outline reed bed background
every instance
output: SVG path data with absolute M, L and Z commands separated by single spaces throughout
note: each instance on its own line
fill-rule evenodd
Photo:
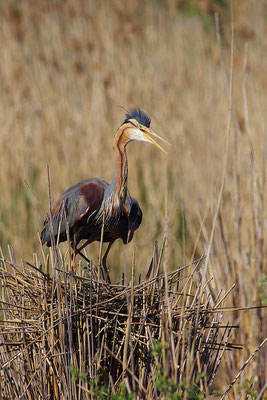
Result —
M 132 1 L 99 2 L 67 1 L 40 1 L 16 2 L 8 0 L 0 3 L 1 58 L 0 67 L 1 96 L 0 101 L 0 141 L 2 152 L 0 162 L 1 191 L 0 196 L 0 239 L 3 252 L 2 263 L 8 259 L 14 266 L 21 258 L 35 265 L 36 259 L 32 252 L 42 254 L 38 237 L 48 205 L 46 163 L 50 165 L 53 202 L 69 186 L 83 178 L 97 176 L 110 181 L 115 167 L 112 145 L 113 137 L 124 116 L 119 106 L 143 108 L 152 118 L 152 128 L 172 143 L 167 158 L 151 146 L 141 146 L 137 143 L 129 145 L 129 193 L 138 199 L 144 214 L 143 222 L 130 245 L 115 244 L 109 256 L 109 265 L 113 283 L 120 279 L 122 271 L 131 272 L 133 249 L 136 249 L 135 270 L 137 275 L 149 267 L 155 239 L 163 242 L 165 237 L 164 268 L 170 272 L 207 253 L 222 177 L 227 129 L 230 47 L 230 20 L 229 5 L 213 1 L 191 2 L 166 1 L 161 3 Z M 206 273 L 194 275 L 192 291 L 204 280 L 206 293 L 214 308 L 218 294 L 229 293 L 222 304 L 226 307 L 246 308 L 263 306 L 266 301 L 266 112 L 266 66 L 267 60 L 266 7 L 262 1 L 234 1 L 234 45 L 233 116 L 224 189 Z M 228 311 L 227 320 L 231 326 L 240 325 L 232 334 L 231 342 L 245 345 L 242 349 L 227 351 L 218 372 L 220 389 L 227 387 L 248 358 L 264 339 L 264 309 L 257 308 L 241 312 Z M 239 398 L 238 386 L 251 380 L 251 389 L 258 393 L 264 384 L 264 349 L 255 356 L 229 394 L 230 398 Z M 219 11 L 221 48 L 217 40 L 213 11 Z M 97 264 L 98 243 L 87 248 L 87 256 Z M 16 261 L 8 253 L 8 243 L 15 249 Z M 61 250 L 66 257 L 70 249 L 63 244 Z M 42 257 L 40 262 L 45 269 L 46 258 Z

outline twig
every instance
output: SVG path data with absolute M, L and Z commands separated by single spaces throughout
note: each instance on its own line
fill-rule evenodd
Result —
M 231 389 L 240 376 L 241 374 L 252 359 L 262 347 L 263 347 L 267 340 L 267 338 L 265 338 L 258 347 L 251 355 L 247 360 L 239 371 L 238 373 L 227 389 L 223 394 L 220 400 L 223 400 Z

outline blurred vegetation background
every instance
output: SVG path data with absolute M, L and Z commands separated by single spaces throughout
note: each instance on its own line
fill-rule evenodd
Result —
M 48 204 L 46 162 L 50 165 L 53 203 L 65 189 L 82 179 L 95 176 L 110 181 L 114 173 L 115 159 L 112 149 L 113 136 L 124 118 L 124 111 L 118 106 L 143 108 L 152 118 L 152 129 L 171 142 L 167 158 L 150 145 L 131 144 L 128 148 L 130 194 L 138 199 L 144 212 L 143 222 L 130 245 L 115 244 L 109 256 L 109 264 L 113 280 L 119 275 L 119 271 L 131 263 L 134 247 L 136 251 L 136 269 L 141 273 L 149 264 L 155 239 L 161 242 L 167 236 L 166 263 L 170 270 L 206 253 L 221 181 L 227 129 L 228 100 L 216 36 L 214 12 L 219 14 L 223 55 L 226 72 L 229 77 L 231 31 L 229 0 L 97 1 L 71 0 L 32 0 L 21 2 L 7 0 L 0 3 L 1 60 L 0 65 L 0 144 L 1 148 L 0 169 L 0 241 L 3 251 L 7 255 L 7 244 L 13 245 L 17 258 L 31 259 L 33 252 L 41 252 L 37 232 L 41 230 Z M 228 303 L 239 307 L 258 306 L 266 302 L 264 269 L 266 265 L 266 169 L 267 9 L 265 1 L 235 0 L 234 5 L 234 78 L 233 97 L 236 119 L 232 126 L 225 187 L 214 239 L 209 271 L 211 296 L 236 284 Z M 262 309 L 229 316 L 232 322 L 241 325 L 236 341 L 245 344 L 244 349 L 228 357 L 221 375 L 223 384 L 229 383 L 248 356 L 260 343 L 264 330 Z M 261 387 L 264 379 L 264 360 L 262 352 L 247 368 L 244 377 L 253 378 L 255 387 Z M 87 255 L 97 262 L 98 243 L 87 248 Z M 63 252 L 68 248 L 62 243 Z

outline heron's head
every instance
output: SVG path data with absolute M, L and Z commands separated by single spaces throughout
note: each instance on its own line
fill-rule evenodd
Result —
M 126 117 L 123 123 L 119 129 L 115 137 L 115 144 L 121 144 L 126 145 L 132 141 L 141 141 L 148 142 L 158 147 L 161 151 L 166 152 L 151 136 L 153 136 L 159 139 L 168 143 L 165 139 L 162 138 L 150 129 L 150 124 L 151 120 L 149 116 L 139 109 L 133 109 L 126 113 Z

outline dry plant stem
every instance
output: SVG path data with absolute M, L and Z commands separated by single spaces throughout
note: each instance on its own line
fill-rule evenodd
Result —
M 222 305 L 222 303 L 232 290 L 235 288 L 236 284 L 233 284 L 232 286 L 225 294 L 216 305 L 214 308 L 215 309 L 217 309 L 218 308 L 221 303 Z
M 59 244 L 60 234 L 61 227 L 63 216 L 66 212 L 65 211 L 65 206 L 63 203 L 63 206 L 61 210 L 60 217 L 59 225 L 58 228 L 57 241 L 56 245 L 58 248 Z
M 256 400 L 260 400 L 262 399 L 264 395 L 267 390 L 267 382 L 263 387 L 256 399 Z
M 217 12 L 215 14 L 216 35 L 216 37 L 219 51 L 220 63 L 221 69 L 223 73 L 225 88 L 227 95 L 228 101 L 230 100 L 231 92 L 229 82 L 227 76 L 225 65 L 223 59 L 223 54 L 221 42 L 220 28 L 219 25 L 219 16 Z M 235 108 L 233 103 L 232 105 L 232 112 L 235 124 L 235 127 L 239 135 L 241 135 L 241 131 L 236 113 Z
M 266 337 L 257 348 L 251 355 L 247 360 L 239 371 L 235 378 L 227 389 L 224 393 L 220 400 L 223 400 L 232 388 L 235 383 L 238 379 L 246 367 L 257 353 L 265 344 L 267 340 Z
M 203 218 L 201 219 L 201 223 L 198 231 L 197 236 L 194 242 L 194 247 L 192 253 L 192 255 L 190 261 L 193 262 L 195 255 L 196 250 L 199 242 L 200 237 L 203 232 L 203 229 L 205 224 L 208 208 L 208 201 L 207 201 L 205 206 Z
M 104 213 L 103 216 L 102 221 L 101 234 L 99 248 L 98 266 L 98 282 L 100 279 L 100 270 L 102 263 L 102 253 L 103 245 L 104 229 Z
M 225 147 L 223 167 L 222 176 L 219 195 L 218 198 L 214 216 L 212 226 L 209 242 L 205 264 L 204 274 L 202 282 L 206 280 L 207 270 L 211 252 L 211 248 L 213 243 L 214 234 L 216 226 L 224 187 L 226 172 L 228 158 L 230 137 L 231 129 L 232 107 L 232 102 L 233 80 L 233 56 L 234 36 L 233 13 L 233 1 L 231 0 L 231 51 L 230 72 L 229 95 L 228 115 L 226 135 L 226 142 Z M 219 25 L 217 31 L 220 37 L 219 30 Z
M 255 161 L 254 147 L 253 146 L 250 130 L 248 111 L 247 99 L 246 88 L 246 77 L 247 59 L 247 55 L 248 47 L 247 43 L 245 44 L 244 55 L 243 67 L 242 86 L 243 100 L 244 106 L 245 126 L 248 139 L 248 141 L 250 149 L 251 162 L 253 167 L 253 173 L 255 170 L 256 176 L 256 180 L 258 187 L 258 189 L 260 189 L 259 178 L 257 170 L 257 165 Z
M 229 327 L 228 333 L 223 347 L 222 350 L 221 354 L 219 354 L 221 344 L 219 344 L 217 353 L 215 359 L 214 363 L 216 366 L 214 369 L 213 373 L 209 381 L 209 387 L 211 388 L 217 372 L 221 361 L 226 349 L 227 349 L 228 343 L 229 341 L 232 328 L 233 327 Z M 224 336 L 227 332 L 228 325 L 225 329 L 225 331 L 222 338 L 222 342 L 224 340 Z
M 49 211 L 49 217 L 50 231 L 50 235 L 53 253 L 52 251 L 52 266 L 54 269 L 55 264 L 58 264 L 55 240 L 53 233 L 53 227 L 52 208 L 52 200 L 51 193 L 50 176 L 49 167 L 48 163 L 46 164 L 47 180 L 48 195 Z
M 25 178 L 24 177 L 24 182 L 28 188 L 31 192 L 38 202 L 38 203 L 41 207 L 44 214 L 45 214 L 46 210 L 46 207 L 45 207 L 37 194 L 33 189 Z

